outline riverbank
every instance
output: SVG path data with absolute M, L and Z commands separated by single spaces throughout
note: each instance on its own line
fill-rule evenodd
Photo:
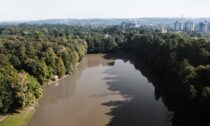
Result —
M 35 107 L 29 107 L 24 110 L 18 110 L 18 112 L 9 114 L 7 115 L 0 115 L 0 126 L 26 126 L 27 124 L 30 120 L 36 110 Z M 57 82 L 69 76 L 70 75 L 66 75 L 54 81 L 50 81 L 44 86 L 47 86 Z
M 31 107 L 29 107 L 24 110 L 18 110 L 16 113 L 12 113 L 7 115 L 0 115 L 0 126 L 26 126 L 27 124 L 30 120 L 36 110 L 35 107 L 29 106 Z M 54 81 L 51 81 L 46 84 L 46 85 L 50 85 L 59 81 L 69 76 L 70 75 L 65 75 L 65 76 L 61 78 Z
M 0 115 L 0 126 L 26 126 L 27 124 L 30 120 L 36 110 L 35 107 L 31 107 L 31 106 L 29 107 L 24 110 L 18 110 L 18 112 L 17 113 L 13 113 L 6 115 Z M 68 75 L 64 75 L 64 76 L 53 81 L 51 80 L 46 84 L 44 86 L 47 86 L 55 83 L 60 81 L 60 80 L 64 79 L 72 74 L 66 74 Z M 75 69 L 79 64 L 78 62 L 75 66 Z M 45 87 L 41 87 L 43 88 Z
M 66 78 L 66 77 L 70 76 L 73 72 L 72 73 L 64 75 L 64 76 L 60 78 L 55 77 L 53 78 L 58 78 L 54 80 L 50 80 L 46 85 L 43 86 L 49 85 L 50 85 L 59 81 Z M 78 62 L 75 66 L 74 70 L 75 69 L 76 69 L 80 62 Z M 43 88 L 45 87 L 41 87 Z
M 10 115 L 2 116 L 1 119 L 0 126 L 26 126 L 29 121 L 33 115 L 35 111 L 35 109 L 33 108 L 31 109 L 30 107 L 24 110 L 20 110 L 16 113 L 8 114 Z
M 27 124 L 30 120 L 36 110 L 35 107 L 29 107 L 24 110 L 18 110 L 18 112 L 9 114 L 7 115 L 0 115 L 0 126 L 26 126 Z M 70 75 L 66 75 L 61 78 L 58 79 L 54 81 L 50 81 L 44 86 L 47 86 L 57 82 L 61 80 L 66 78 L 67 77 L 71 75 L 69 74 Z M 79 64 L 78 62 L 77 66 Z

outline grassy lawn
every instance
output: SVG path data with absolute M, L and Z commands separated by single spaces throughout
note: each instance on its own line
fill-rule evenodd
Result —
M 20 111 L 20 113 L 13 113 L 15 114 L 8 115 L 8 117 L 1 122 L 0 121 L 0 126 L 26 126 L 26 125 L 31 118 L 34 112 L 34 110 L 29 110 L 31 111 L 27 110 L 24 110 Z

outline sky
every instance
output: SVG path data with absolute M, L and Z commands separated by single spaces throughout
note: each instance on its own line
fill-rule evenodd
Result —
M 210 0 L 0 0 L 0 21 L 19 21 L 34 20 L 53 19 L 57 19 L 76 18 L 81 19 L 86 18 L 84 19 L 93 18 L 130 18 L 153 17 L 179 17 L 182 15 L 185 17 L 210 17 Z

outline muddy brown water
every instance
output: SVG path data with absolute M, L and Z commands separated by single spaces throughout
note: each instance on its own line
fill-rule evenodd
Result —
M 92 54 L 84 57 L 72 75 L 50 85 L 44 87 L 44 92 L 43 96 L 40 100 L 36 111 L 29 123 L 28 126 L 170 126 L 170 114 L 162 102 L 155 100 L 154 92 L 154 88 L 152 84 L 148 82 L 147 78 L 143 76 L 139 70 L 136 70 L 134 66 L 128 61 L 124 61 L 121 59 L 104 59 L 105 54 Z

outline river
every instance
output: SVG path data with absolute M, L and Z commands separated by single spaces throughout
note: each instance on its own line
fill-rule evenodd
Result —
M 150 83 L 146 77 L 142 75 L 141 71 L 137 70 L 131 62 L 120 59 L 105 58 L 105 54 L 92 54 L 84 57 L 72 75 L 65 78 L 50 85 L 45 86 L 43 96 L 40 100 L 37 109 L 28 126 L 171 126 L 170 116 L 171 114 L 161 100 L 155 100 L 155 90 L 152 83 Z

